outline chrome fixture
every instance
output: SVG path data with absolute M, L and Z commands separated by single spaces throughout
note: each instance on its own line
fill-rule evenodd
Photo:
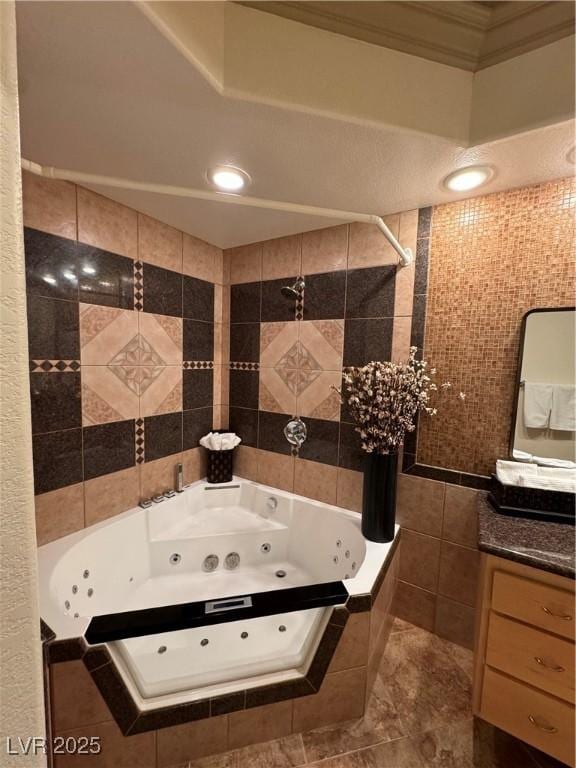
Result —
M 144 509 L 151 507 L 153 503 L 151 499 L 144 499 L 139 502 L 139 506 Z
M 219 559 L 217 555 L 211 554 L 204 559 L 202 567 L 205 572 L 211 572 L 217 569 L 219 564 Z
M 304 288 L 305 284 L 304 278 L 298 277 L 292 286 L 282 286 L 281 291 L 282 295 L 286 298 L 297 299 Z
M 288 422 L 284 429 L 284 435 L 289 443 L 300 448 L 307 438 L 307 428 L 304 422 L 298 417 L 296 417 Z
M 234 570 L 239 566 L 240 562 L 240 555 L 236 552 L 230 552 L 226 557 L 224 563 L 225 568 L 229 570 Z
M 164 495 L 161 494 L 159 495 L 152 497 L 152 501 L 157 504 L 163 502 L 165 499 Z
M 176 496 L 176 491 L 172 489 L 168 490 L 166 490 L 163 494 L 164 498 L 170 499 Z
M 269 511 L 272 512 L 276 511 L 278 505 L 278 501 L 277 498 L 273 497 L 269 497 L 266 502 L 266 505 Z
M 184 489 L 183 466 L 182 462 L 176 465 L 176 490 L 178 493 L 182 493 Z

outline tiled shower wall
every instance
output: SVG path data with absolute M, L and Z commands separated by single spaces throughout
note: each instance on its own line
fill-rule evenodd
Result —
M 364 458 L 350 417 L 333 388 L 340 386 L 343 366 L 363 365 L 371 360 L 405 359 L 409 351 L 414 275 L 414 266 L 398 268 L 398 256 L 375 226 L 353 223 L 227 250 L 224 258 L 229 261 L 231 289 L 230 312 L 230 427 L 242 435 L 243 443 L 238 453 L 237 470 L 245 476 L 327 502 L 359 510 L 361 502 L 361 472 Z M 416 250 L 418 210 L 387 217 L 388 225 L 404 245 Z M 293 456 L 282 429 L 294 414 L 304 418 L 309 434 L 297 457 Z M 281 288 L 293 285 L 301 275 L 306 285 L 298 298 L 284 297 Z
M 183 462 L 186 482 L 203 475 L 202 455 L 197 439 L 222 421 L 222 339 L 228 328 L 222 323 L 226 297 L 222 250 L 86 189 L 70 184 L 24 174 L 23 183 L 34 474 L 38 541 L 43 544 L 127 509 L 144 499 L 174 486 L 176 463 Z

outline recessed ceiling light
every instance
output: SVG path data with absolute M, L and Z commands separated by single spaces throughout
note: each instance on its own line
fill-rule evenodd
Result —
M 459 192 L 464 192 L 474 189 L 487 182 L 493 175 L 493 170 L 487 166 L 471 166 L 469 167 L 460 169 L 448 175 L 444 180 L 444 185 L 452 191 Z
M 210 183 L 222 191 L 227 192 L 239 192 L 251 182 L 250 176 L 243 170 L 233 166 L 227 165 L 223 165 L 210 169 L 207 173 L 207 177 Z

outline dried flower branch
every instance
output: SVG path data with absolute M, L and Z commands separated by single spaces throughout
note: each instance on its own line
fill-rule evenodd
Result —
M 369 453 L 389 454 L 397 452 L 404 441 L 406 433 L 414 431 L 416 415 L 420 410 L 433 417 L 438 412 L 430 404 L 430 393 L 438 391 L 438 386 L 432 378 L 437 371 L 433 368 L 428 371 L 428 361 L 416 359 L 417 347 L 411 347 L 408 360 L 404 363 L 372 362 L 362 367 L 348 368 L 343 374 L 343 390 L 335 389 L 349 408 L 356 424 L 356 431 L 360 434 L 363 450 Z M 453 388 L 449 381 L 439 385 L 444 391 Z M 462 402 L 465 398 L 465 394 L 460 392 L 458 396 Z

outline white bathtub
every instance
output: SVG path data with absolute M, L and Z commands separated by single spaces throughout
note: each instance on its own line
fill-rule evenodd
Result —
M 235 477 L 234 482 L 220 487 L 197 482 L 178 495 L 146 509 L 136 508 L 44 546 L 39 551 L 41 616 L 60 639 L 83 636 L 93 617 L 256 594 L 295 587 L 343 581 L 349 596 L 369 593 L 392 546 L 364 541 L 357 514 Z M 107 642 L 108 648 L 141 710 L 304 676 L 331 614 L 331 606 L 284 612 L 280 603 L 276 614 Z M 232 569 L 226 567 L 226 557 L 232 554 L 240 563 Z M 204 570 L 206 557 L 219 564 L 210 572 Z

